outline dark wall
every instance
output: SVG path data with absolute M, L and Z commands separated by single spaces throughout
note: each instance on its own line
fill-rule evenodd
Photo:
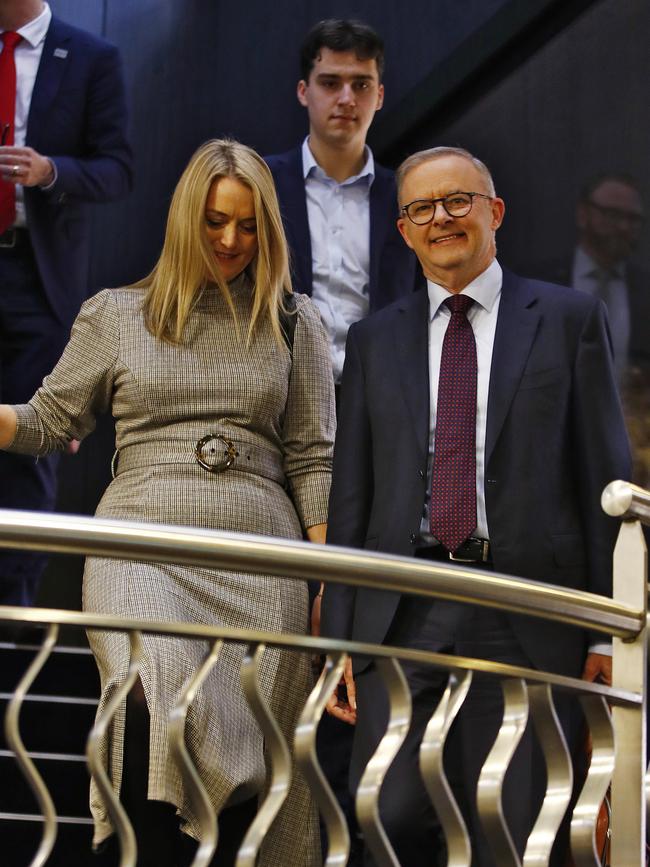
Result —
M 498 236 L 500 256 L 519 269 L 570 253 L 575 243 L 575 203 L 580 185 L 589 177 L 603 170 L 625 171 L 636 177 L 650 208 L 650 114 L 647 110 L 650 59 L 645 34 L 650 33 L 650 4 L 645 0 L 602 0 L 584 14 L 454 122 L 446 127 L 433 122 L 413 139 L 413 150 L 443 144 L 464 146 L 482 158 L 492 169 L 499 194 L 507 200 L 506 220 Z M 650 269 L 650 229 L 647 223 L 636 258 Z

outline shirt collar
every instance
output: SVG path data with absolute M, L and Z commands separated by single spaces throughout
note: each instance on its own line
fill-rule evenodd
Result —
M 303 178 L 313 177 L 323 180 L 333 180 L 324 171 L 317 162 L 314 157 L 309 146 L 309 135 L 303 140 L 302 150 Z M 364 148 L 364 155 L 365 159 L 364 164 L 361 170 L 358 174 L 346 179 L 338 185 L 341 186 L 355 183 L 363 179 L 367 179 L 368 187 L 372 184 L 375 174 L 374 158 L 371 149 L 366 145 Z
M 52 13 L 48 3 L 44 3 L 43 11 L 35 18 L 22 27 L 17 31 L 28 44 L 33 48 L 37 47 L 45 38 L 52 18 Z M 0 30 L 1 33 L 5 30 Z
M 574 281 L 597 276 L 605 270 L 579 245 L 575 250 L 573 266 L 573 279 Z M 624 263 L 620 262 L 608 270 L 608 274 L 623 280 L 625 272 Z
M 503 273 L 498 261 L 494 258 L 490 265 L 459 293 L 469 296 L 490 314 L 500 294 L 503 277 Z M 431 321 L 443 303 L 451 294 L 442 286 L 427 279 L 427 284 L 429 299 L 429 314 Z

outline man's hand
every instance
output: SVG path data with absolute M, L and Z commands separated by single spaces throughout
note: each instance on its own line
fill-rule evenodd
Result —
M 0 150 L 0 175 L 4 181 L 29 187 L 36 186 L 48 186 L 54 179 L 54 168 L 52 163 L 47 157 L 43 156 L 30 147 L 2 146 Z
M 327 712 L 335 718 L 352 725 L 356 725 L 356 689 L 352 669 L 352 661 L 348 656 L 344 671 L 339 685 L 328 701 L 326 708 Z M 341 692 L 345 688 L 346 698 L 342 697 Z
M 611 686 L 612 680 L 612 657 L 608 655 L 596 653 L 588 653 L 582 675 L 582 679 L 591 682 L 597 681 L 607 686 Z

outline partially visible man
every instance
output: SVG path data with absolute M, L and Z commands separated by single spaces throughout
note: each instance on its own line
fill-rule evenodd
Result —
M 332 19 L 318 22 L 307 35 L 301 49 L 301 78 L 297 86 L 298 101 L 308 110 L 309 134 L 302 144 L 286 153 L 265 157 L 275 181 L 286 232 L 292 254 L 293 277 L 296 290 L 311 295 L 318 306 L 330 337 L 335 384 L 340 383 L 348 326 L 414 289 L 415 258 L 402 243 L 395 226 L 396 210 L 394 173 L 376 163 L 365 139 L 375 114 L 383 105 L 384 44 L 376 32 L 364 22 Z
M 347 344 L 328 525 L 328 543 L 461 564 L 609 595 L 616 523 L 599 508 L 602 489 L 612 479 L 630 477 L 629 450 L 615 382 L 605 308 L 598 299 L 581 292 L 515 276 L 502 269 L 496 259 L 495 235 L 506 209 L 484 164 L 462 149 L 436 148 L 413 155 L 398 169 L 401 235 L 418 256 L 428 286 L 350 328 Z M 447 652 L 589 678 L 611 676 L 611 659 L 575 628 L 487 609 L 330 584 L 324 594 L 321 627 L 326 636 Z M 419 774 L 417 747 L 446 681 L 426 666 L 407 664 L 404 668 L 413 698 L 413 721 L 406 741 L 388 773 L 380 801 L 382 819 L 401 863 L 412 867 L 433 863 L 439 829 Z M 503 704 L 499 683 L 476 674 L 445 756 L 447 769 L 470 831 L 476 865 L 495 864 L 480 826 L 475 798 L 478 775 L 501 723 Z M 386 694 L 378 672 L 367 660 L 355 660 L 355 677 L 348 671 L 348 701 L 333 696 L 329 709 L 341 719 L 356 720 L 352 775 L 355 784 L 387 725 Z M 517 750 L 505 781 L 502 806 L 520 857 L 543 796 L 544 774 L 540 754 L 529 727 Z M 574 703 L 559 696 L 555 704 L 570 743 L 577 729 Z
M 132 185 L 132 155 L 126 135 L 126 104 L 121 62 L 116 48 L 103 40 L 58 20 L 43 0 L 0 0 L 0 133 L 0 284 L 0 401 L 19 404 L 29 399 L 58 359 L 69 336 L 70 326 L 84 298 L 89 294 L 90 203 L 111 201 L 127 194 Z M 0 508 L 53 510 L 56 499 L 56 458 L 38 459 L 4 453 L 0 457 Z M 0 600 L 5 604 L 33 604 L 46 559 L 39 554 L 0 552 Z
M 536 270 L 536 275 L 599 296 L 607 307 L 612 336 L 616 368 L 620 380 L 629 362 L 650 360 L 650 275 L 630 261 L 639 241 L 645 214 L 645 210 L 638 186 L 632 177 L 621 173 L 605 173 L 592 178 L 582 187 L 576 211 L 578 243 L 571 259 L 549 263 Z
M 302 144 L 286 153 L 265 157 L 275 179 L 284 225 L 292 256 L 292 275 L 295 290 L 311 295 L 318 307 L 330 339 L 334 381 L 337 400 L 344 359 L 346 337 L 350 325 L 415 289 L 416 258 L 402 242 L 395 225 L 397 215 L 394 173 L 376 162 L 365 140 L 375 114 L 383 105 L 384 44 L 378 34 L 367 24 L 352 20 L 331 19 L 318 22 L 306 36 L 300 51 L 301 78 L 297 86 L 297 99 L 307 110 L 310 131 Z M 353 844 L 350 867 L 358 864 L 355 850 L 356 821 L 347 781 L 352 734 L 334 719 L 324 719 L 319 727 L 318 756 L 348 818 Z M 320 597 L 315 597 L 312 627 L 318 629 Z

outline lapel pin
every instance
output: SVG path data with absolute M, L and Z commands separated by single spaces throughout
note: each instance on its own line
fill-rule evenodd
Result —
M 68 50 L 63 48 L 56 48 L 53 53 L 53 56 L 57 58 L 64 59 L 66 58 L 68 54 Z

